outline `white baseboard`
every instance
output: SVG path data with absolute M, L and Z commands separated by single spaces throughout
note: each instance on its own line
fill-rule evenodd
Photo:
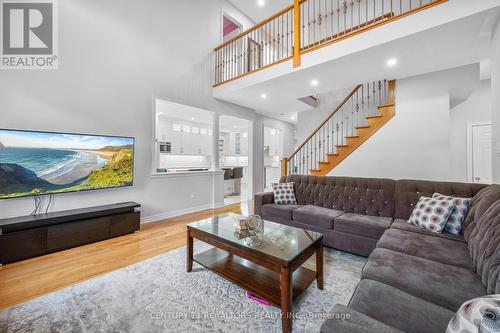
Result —
M 148 223 L 162 220 L 188 214 L 195 213 L 201 211 L 212 209 L 220 208 L 224 207 L 224 202 L 220 202 L 213 204 L 209 204 L 193 207 L 172 211 L 157 214 L 145 217 L 141 217 L 141 223 Z

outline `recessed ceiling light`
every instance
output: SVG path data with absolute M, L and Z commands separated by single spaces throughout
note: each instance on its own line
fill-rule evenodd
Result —
M 263 99 L 266 99 L 267 98 L 267 94 L 263 93 L 259 96 Z
M 265 5 L 265 0 L 257 0 L 257 6 L 260 7 L 264 7 Z
M 295 116 L 291 116 L 290 118 L 291 120 L 295 120 L 297 118 Z
M 386 61 L 386 65 L 389 67 L 392 67 L 396 65 L 397 65 L 398 61 L 398 59 L 396 58 L 390 58 Z
M 312 81 L 311 79 L 310 85 L 313 87 L 315 87 L 319 85 L 319 81 L 317 79 L 313 79 Z
M 194 121 L 196 119 L 193 117 L 191 117 L 191 121 Z
M 234 125 L 234 128 L 237 129 L 239 127 L 236 125 Z

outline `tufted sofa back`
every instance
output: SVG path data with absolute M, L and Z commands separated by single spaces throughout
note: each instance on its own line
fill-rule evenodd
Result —
M 473 198 L 467 215 L 464 222 L 464 237 L 468 243 L 470 236 L 476 227 L 478 222 L 481 218 L 486 212 L 493 203 L 500 199 L 500 185 L 491 185 L 484 188 Z
M 478 219 L 474 221 L 474 227 L 469 226 L 467 230 L 468 234 L 468 247 L 474 268 L 481 278 L 482 282 L 486 287 L 488 294 L 500 293 L 500 198 L 493 203 L 486 210 Z
M 347 212 L 373 216 L 394 217 L 395 193 L 395 185 L 396 181 L 388 179 L 337 177 L 328 176 L 322 177 L 298 175 L 291 175 L 282 178 L 280 182 L 293 182 L 297 203 L 301 205 L 315 205 L 328 208 L 341 210 Z
M 420 180 L 398 180 L 396 184 L 395 203 L 395 219 L 408 219 L 421 196 L 426 196 L 431 197 L 435 192 L 445 195 L 461 197 L 474 197 L 482 189 L 487 185 L 479 184 L 460 183 L 450 182 L 426 181 Z

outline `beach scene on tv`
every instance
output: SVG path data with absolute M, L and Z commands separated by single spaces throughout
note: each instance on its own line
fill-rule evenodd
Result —
M 98 189 L 131 186 L 133 182 L 133 156 L 134 138 L 127 138 L 85 135 L 7 130 L 0 130 L 0 199 Z

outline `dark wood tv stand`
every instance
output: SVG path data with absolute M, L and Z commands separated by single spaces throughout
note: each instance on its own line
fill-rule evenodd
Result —
M 9 263 L 66 249 L 111 238 L 135 232 L 140 229 L 140 212 L 136 209 L 141 206 L 133 201 L 115 204 L 35 215 L 17 217 L 4 219 L 0 219 L 0 265 Z

